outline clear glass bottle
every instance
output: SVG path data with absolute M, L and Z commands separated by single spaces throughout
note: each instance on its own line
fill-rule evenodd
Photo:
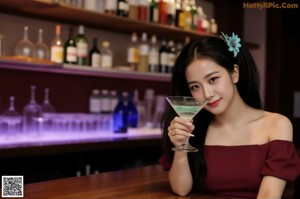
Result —
M 39 29 L 38 36 L 38 40 L 35 44 L 34 47 L 34 51 L 33 55 L 35 58 L 42 59 L 49 59 L 49 53 L 50 55 L 49 48 L 44 42 L 43 39 L 43 29 Z
M 106 1 L 105 2 L 105 7 L 104 11 L 106 14 L 115 15 L 116 15 L 117 9 L 117 0 L 108 0 Z
M 35 91 L 36 87 L 34 85 L 32 86 L 31 87 L 31 98 L 29 103 L 24 107 L 23 112 L 23 133 L 27 133 L 30 135 L 38 135 L 42 130 L 43 116 L 42 107 L 36 102 L 35 97 Z
M 100 53 L 101 51 L 101 68 L 112 68 L 113 66 L 113 54 L 111 50 L 110 49 L 110 42 L 108 41 L 103 41 L 102 43 L 102 47 Z
M 142 40 L 139 46 L 139 58 L 138 67 L 138 71 L 143 72 L 148 72 L 149 62 L 149 45 L 147 41 L 147 33 L 143 32 L 145 33 L 142 33 Z
M 138 46 L 137 41 L 137 33 L 135 32 L 133 32 L 131 38 L 131 42 L 127 49 L 127 63 L 130 69 L 133 70 L 137 70 L 137 69 L 139 54 Z
M 42 104 L 42 109 L 43 113 L 52 113 L 56 112 L 55 107 L 50 103 L 49 96 L 50 91 L 49 88 L 45 88 L 44 91 L 44 100 Z
M 76 37 L 77 56 L 77 64 L 80 65 L 88 65 L 88 41 L 86 36 L 84 32 L 84 27 L 83 25 L 79 25 L 78 29 L 78 33 Z
M 98 40 L 97 38 L 93 38 L 93 45 L 89 53 L 89 65 L 94 68 L 99 68 L 101 67 L 100 63 L 101 65 L 101 56 L 100 52 L 98 48 Z
M 10 102 L 10 104 L 8 110 L 3 113 L 2 116 L 20 116 L 20 113 L 17 111 L 16 111 L 14 103 L 15 99 L 15 98 L 14 96 L 10 96 L 9 100 Z
M 62 64 L 63 62 L 64 49 L 63 42 L 61 38 L 61 27 L 60 25 L 56 25 L 55 28 L 55 36 L 51 43 L 50 54 L 50 60 L 55 63 Z
M 12 136 L 16 134 L 14 133 L 19 133 L 21 129 L 21 115 L 15 108 L 14 102 L 15 98 L 14 96 L 10 96 L 9 100 L 10 102 L 10 104 L 8 110 L 6 111 L 1 115 L 2 121 L 3 122 L 6 124 L 6 128 L 2 128 L 0 129 L 1 131 L 9 133 L 7 136 Z
M 73 27 L 69 27 L 69 36 L 67 40 L 64 45 L 64 63 L 71 64 L 76 64 L 77 62 L 77 51 L 75 37 L 75 28 Z
M 29 30 L 28 26 L 25 26 L 24 29 L 23 39 L 18 42 L 15 49 L 15 55 L 19 56 L 32 57 L 33 55 L 34 47 L 33 43 L 29 40 L 28 35 L 28 30 Z
M 150 48 L 149 53 L 149 72 L 159 72 L 159 50 L 157 44 L 157 39 L 156 35 L 152 35 L 151 40 Z
M 97 89 L 93 89 L 89 99 L 89 112 L 95 114 L 100 114 L 101 112 L 101 98 L 100 91 Z

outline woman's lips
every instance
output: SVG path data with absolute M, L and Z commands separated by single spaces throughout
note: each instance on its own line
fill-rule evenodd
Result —
M 215 107 L 220 103 L 221 99 L 220 99 L 218 100 L 217 100 L 213 102 L 206 104 L 211 107 Z

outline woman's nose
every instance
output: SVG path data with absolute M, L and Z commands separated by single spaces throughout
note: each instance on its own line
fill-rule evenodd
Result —
M 213 97 L 214 93 L 211 87 L 209 86 L 205 86 L 204 89 L 204 95 L 206 99 L 209 99 Z

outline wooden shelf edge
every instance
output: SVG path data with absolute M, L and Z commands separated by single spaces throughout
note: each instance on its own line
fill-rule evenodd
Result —
M 132 79 L 137 80 L 152 81 L 169 82 L 171 78 L 171 74 L 150 73 L 146 72 L 126 71 L 111 69 L 92 68 L 89 66 L 67 65 L 43 64 L 39 63 L 27 62 L 18 61 L 5 59 L 6 58 L 0 58 L 0 68 L 14 70 L 32 71 L 38 72 L 55 73 L 71 75 L 89 76 L 104 77 L 120 79 Z

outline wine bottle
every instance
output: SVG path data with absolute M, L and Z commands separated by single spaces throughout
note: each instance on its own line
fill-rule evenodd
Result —
M 133 32 L 131 38 L 131 42 L 127 49 L 127 63 L 130 69 L 133 70 L 137 70 L 138 60 L 139 56 L 139 52 L 137 42 L 137 36 L 136 32 Z
M 126 109 L 127 109 L 127 125 L 128 127 L 137 128 L 138 126 L 138 112 L 136 106 L 133 101 L 134 94 L 132 93 L 134 92 L 129 92 L 128 97 Z
M 123 17 L 128 17 L 128 12 L 129 8 L 127 0 L 118 0 L 117 3 L 117 15 Z
M 63 43 L 61 39 L 61 27 L 60 25 L 56 25 L 55 28 L 55 36 L 51 43 L 50 60 L 55 63 L 62 64 L 63 62 L 63 51 L 64 51 L 63 47 Z
M 77 51 L 75 37 L 75 28 L 73 27 L 69 27 L 69 36 L 67 40 L 64 45 L 64 63 L 71 64 L 76 64 L 77 62 Z
M 103 41 L 102 43 L 102 47 L 100 53 L 101 51 L 101 67 L 104 68 L 112 68 L 113 66 L 113 54 L 111 50 L 110 49 L 110 42 L 106 41 Z
M 159 72 L 159 50 L 157 44 L 157 40 L 156 35 L 152 35 L 151 39 L 151 43 L 149 53 L 149 72 Z
M 148 70 L 149 62 L 149 45 L 147 41 L 147 33 L 142 33 L 142 42 L 139 46 L 139 58 L 138 67 L 138 71 L 145 72 L 149 71 Z
M 173 40 L 169 40 L 168 45 L 168 64 L 167 73 L 172 73 L 173 71 L 174 66 L 176 58 L 176 50 L 175 45 Z
M 100 50 L 99 52 L 98 46 L 98 42 L 97 38 L 93 38 L 93 46 L 90 51 L 89 54 L 89 65 L 93 67 L 98 68 L 100 67 L 101 57 Z
M 115 109 L 114 108 L 113 117 L 113 131 L 116 133 L 126 133 L 127 131 L 127 113 L 126 106 L 124 101 L 126 96 L 126 92 L 124 92 L 124 97 L 122 92 L 120 92 L 119 95 L 119 100 L 117 105 Z
M 77 64 L 80 65 L 87 65 L 88 63 L 88 41 L 86 36 L 85 35 L 84 31 L 84 27 L 83 25 L 79 25 L 78 29 L 78 33 L 75 39 L 76 40 L 77 54 Z
M 152 0 L 150 1 L 149 10 L 149 21 L 151 22 L 158 23 L 159 16 L 158 3 L 157 1 L 159 0 Z
M 163 39 L 162 42 L 161 46 L 159 50 L 159 64 L 160 64 L 159 68 L 159 72 L 163 73 L 167 73 L 168 71 L 168 51 L 166 39 Z

